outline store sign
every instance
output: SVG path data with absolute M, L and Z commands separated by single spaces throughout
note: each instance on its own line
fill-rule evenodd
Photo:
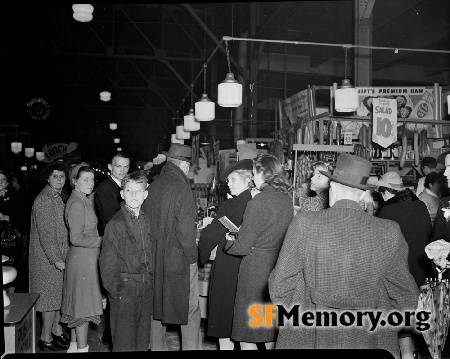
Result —
M 397 99 L 377 98 L 373 98 L 373 126 L 372 141 L 385 148 L 389 147 L 393 143 L 397 140 Z
M 373 101 L 378 98 L 394 99 L 397 103 L 395 110 L 395 117 L 402 119 L 416 119 L 431 120 L 435 119 L 434 114 L 435 93 L 433 87 L 405 87 L 398 86 L 394 87 L 357 87 L 360 105 L 356 112 L 357 116 L 366 116 L 373 117 Z M 357 138 L 361 126 L 361 122 L 355 121 L 341 121 L 342 131 L 349 130 L 353 130 L 353 138 Z M 418 130 L 427 129 L 428 133 L 428 138 L 436 137 L 436 130 L 434 125 L 424 124 L 420 123 L 416 125 Z M 413 130 L 417 123 L 405 123 L 405 127 L 409 130 Z M 402 125 L 399 122 L 398 126 Z
M 78 144 L 74 142 L 72 142 L 68 144 L 64 143 L 57 143 L 50 145 L 50 146 L 46 144 L 42 149 L 42 150 L 45 154 L 45 158 L 42 162 L 51 162 L 55 160 L 60 159 L 66 154 L 75 151 L 77 148 Z

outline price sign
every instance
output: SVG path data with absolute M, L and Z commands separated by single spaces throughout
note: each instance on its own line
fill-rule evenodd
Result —
M 353 132 L 352 130 L 348 130 L 343 132 L 343 140 L 344 138 L 343 144 L 346 145 L 352 145 L 352 138 Z

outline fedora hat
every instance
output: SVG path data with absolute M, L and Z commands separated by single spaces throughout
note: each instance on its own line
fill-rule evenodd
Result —
M 347 186 L 364 190 L 376 189 L 375 185 L 367 184 L 372 167 L 372 163 L 364 158 L 346 153 L 342 153 L 337 159 L 335 168 L 332 175 L 329 171 L 318 170 L 324 175 L 336 182 Z
M 164 151 L 162 151 L 162 155 L 163 154 L 167 157 L 176 159 L 192 163 L 194 162 L 191 160 L 192 156 L 192 147 L 190 146 L 176 143 L 172 143 L 170 148 L 168 152 Z
M 405 190 L 405 188 L 402 180 L 400 176 L 397 172 L 387 172 L 381 176 L 380 180 L 379 180 L 374 184 L 378 187 L 376 188 L 383 187 L 390 188 L 396 190 L 401 191 Z
M 236 161 L 231 164 L 224 169 L 223 173 L 221 173 L 219 178 L 221 182 L 226 182 L 227 178 L 228 178 L 229 174 L 237 170 L 248 170 L 252 171 L 253 167 L 253 160 L 249 159 L 243 159 L 245 160 Z

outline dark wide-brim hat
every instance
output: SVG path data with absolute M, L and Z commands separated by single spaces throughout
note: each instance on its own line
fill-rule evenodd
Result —
M 318 170 L 324 175 L 336 182 L 347 186 L 364 190 L 372 190 L 377 187 L 374 185 L 367 184 L 372 167 L 372 163 L 364 158 L 346 153 L 342 153 L 337 159 L 335 168 L 332 175 L 329 171 Z
M 50 162 L 40 171 L 39 178 L 40 182 L 43 183 L 47 183 L 49 177 L 53 172 L 55 170 L 61 170 L 65 172 L 66 176 L 66 181 L 68 181 L 69 173 L 71 166 L 67 162 L 63 161 L 52 161 L 54 162 Z
M 163 154 L 167 157 L 176 159 L 192 163 L 194 163 L 192 160 L 192 147 L 190 146 L 176 143 L 172 143 L 170 148 L 168 152 L 164 151 L 162 151 L 162 155 Z
M 225 168 L 223 172 L 221 173 L 219 178 L 220 180 L 221 181 L 225 183 L 230 173 L 231 173 L 237 170 L 248 170 L 252 171 L 253 167 L 253 160 L 249 159 L 245 159 L 238 161 L 234 162 Z

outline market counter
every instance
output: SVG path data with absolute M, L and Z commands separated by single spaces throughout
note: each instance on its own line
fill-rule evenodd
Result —
M 10 305 L 4 308 L 4 326 L 5 348 L 5 354 L 10 353 L 35 353 L 36 335 L 36 313 L 35 306 L 40 295 L 37 293 L 9 293 L 8 296 L 10 299 Z

